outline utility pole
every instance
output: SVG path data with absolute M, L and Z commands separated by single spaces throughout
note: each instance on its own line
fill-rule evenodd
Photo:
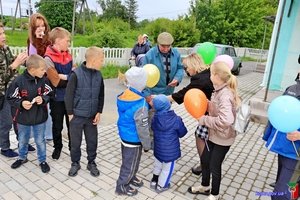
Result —
M 22 27 L 22 21 L 21 16 L 22 18 L 21 13 L 21 5 L 20 0 L 17 0 L 17 2 L 14 16 L 14 20 L 12 26 L 12 32 L 13 32 L 15 28 L 16 18 L 18 9 L 19 7 L 20 22 L 20 27 Z
M 90 10 L 88 6 L 87 0 L 79 0 L 81 1 L 81 5 L 79 14 L 78 23 L 81 18 L 82 11 L 83 13 L 83 34 L 85 31 L 85 22 L 86 24 L 85 15 L 85 7 L 87 11 L 90 19 L 91 25 L 93 29 L 93 30 L 95 34 L 95 29 L 93 23 L 90 13 Z
M 0 0 L 1 12 L 1 21 L 4 22 L 3 9 L 2 4 L 2 0 Z

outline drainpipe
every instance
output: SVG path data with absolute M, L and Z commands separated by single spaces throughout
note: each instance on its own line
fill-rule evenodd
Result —
M 266 102 L 269 89 L 270 83 L 271 78 L 273 69 L 274 61 L 277 48 L 278 40 L 280 32 L 282 21 L 284 11 L 286 3 L 286 0 L 281 0 L 279 3 L 278 11 L 279 15 L 277 14 L 274 26 L 274 33 L 272 34 L 272 38 L 276 37 L 273 45 L 273 42 L 271 42 L 270 47 L 271 52 L 270 50 L 268 57 L 268 61 L 269 60 L 271 59 L 270 66 L 269 64 L 270 68 L 269 73 L 267 79 L 267 84 L 263 101 Z M 277 29 L 275 29 L 275 28 L 277 24 Z M 265 75 L 264 80 L 266 77 Z

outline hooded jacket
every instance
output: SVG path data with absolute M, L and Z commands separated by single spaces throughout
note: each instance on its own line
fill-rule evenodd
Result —
M 45 77 L 41 78 L 33 77 L 29 74 L 26 69 L 24 73 L 16 78 L 9 87 L 7 92 L 8 96 L 8 100 L 11 105 L 16 108 L 16 112 L 13 117 L 19 124 L 26 125 L 34 125 L 42 123 L 46 121 L 48 117 L 47 104 L 49 101 L 49 95 L 51 94 L 52 90 L 47 79 Z M 39 105 L 35 102 L 29 110 L 23 109 L 22 102 L 26 100 L 31 102 L 36 96 L 41 96 L 43 100 L 43 103 Z
M 294 141 L 295 146 L 296 150 L 295 149 L 292 142 L 286 138 L 286 133 L 281 132 L 279 131 L 274 127 L 273 127 L 271 123 L 268 123 L 263 138 L 266 142 L 266 147 L 271 151 L 279 154 L 286 157 L 296 160 L 300 160 L 300 158 L 297 156 L 296 149 L 300 155 L 300 140 Z M 289 95 L 295 97 L 299 100 L 300 100 L 300 80 L 296 80 L 297 84 L 295 84 L 291 86 L 289 86 L 283 94 L 284 95 Z M 297 130 L 300 131 L 300 128 Z

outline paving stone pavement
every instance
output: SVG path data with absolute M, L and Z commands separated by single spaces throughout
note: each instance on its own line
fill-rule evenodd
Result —
M 83 139 L 82 148 L 81 169 L 76 177 L 70 177 L 67 175 L 71 164 L 66 138 L 64 141 L 64 146 L 60 160 L 53 160 L 51 156 L 53 149 L 51 142 L 47 143 L 47 160 L 52 170 L 47 174 L 43 174 L 39 168 L 37 159 L 36 152 L 27 154 L 29 162 L 17 169 L 13 170 L 10 166 L 15 160 L 0 156 L 0 199 L 14 200 L 21 199 L 27 200 L 40 199 L 56 199 L 65 200 L 70 199 L 74 200 L 87 199 L 103 199 L 107 200 L 114 199 L 137 199 L 141 200 L 152 199 L 159 200 L 170 199 L 174 200 L 195 199 L 203 200 L 207 196 L 199 195 L 191 195 L 186 191 L 189 186 L 200 184 L 201 178 L 194 175 L 190 172 L 191 167 L 195 166 L 199 161 L 194 139 L 194 131 L 197 123 L 185 110 L 184 106 L 173 104 L 172 107 L 183 119 L 189 131 L 187 135 L 181 139 L 181 143 L 182 157 L 176 162 L 176 166 L 171 183 L 171 190 L 158 194 L 151 190 L 148 183 L 152 176 L 153 157 L 151 152 L 143 153 L 140 165 L 138 176 L 144 180 L 145 186 L 140 188 L 137 196 L 133 197 L 121 197 L 115 195 L 115 184 L 118 177 L 121 162 L 120 141 L 117 132 L 117 128 L 115 124 L 104 126 L 99 126 L 99 134 L 98 153 L 96 161 L 101 172 L 100 176 L 96 178 L 91 176 L 86 168 L 87 162 L 85 150 L 87 148 Z M 242 135 L 238 135 L 234 144 L 228 153 L 223 164 L 222 173 L 222 179 L 220 193 L 221 199 L 227 200 L 270 199 L 270 196 L 257 196 L 263 192 L 271 192 L 272 188 L 268 184 L 275 181 L 277 167 L 277 163 L 275 154 L 268 152 L 261 138 L 265 126 L 257 123 L 250 123 L 246 134 Z M 259 90 L 263 74 L 253 72 L 238 77 L 240 94 L 244 100 L 247 100 Z M 12 148 L 16 149 L 18 143 L 12 130 L 11 135 Z

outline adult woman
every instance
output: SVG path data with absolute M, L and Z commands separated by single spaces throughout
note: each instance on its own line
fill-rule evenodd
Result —
M 203 60 L 202 59 L 198 54 L 194 53 L 193 53 L 183 59 L 183 64 L 186 72 L 191 78 L 191 83 L 179 91 L 169 96 L 170 101 L 174 101 L 179 104 L 183 103 L 185 93 L 190 89 L 195 88 L 202 90 L 205 94 L 208 99 L 210 100 L 211 95 L 213 91 L 213 85 L 210 79 L 210 72 L 209 68 L 205 65 Z M 196 144 L 199 156 L 200 157 L 205 146 L 205 142 L 204 142 L 203 138 L 199 137 L 201 136 L 197 134 L 195 136 L 196 140 Z M 192 168 L 192 172 L 197 175 L 200 175 L 201 171 L 201 166 L 197 166 L 197 167 Z

